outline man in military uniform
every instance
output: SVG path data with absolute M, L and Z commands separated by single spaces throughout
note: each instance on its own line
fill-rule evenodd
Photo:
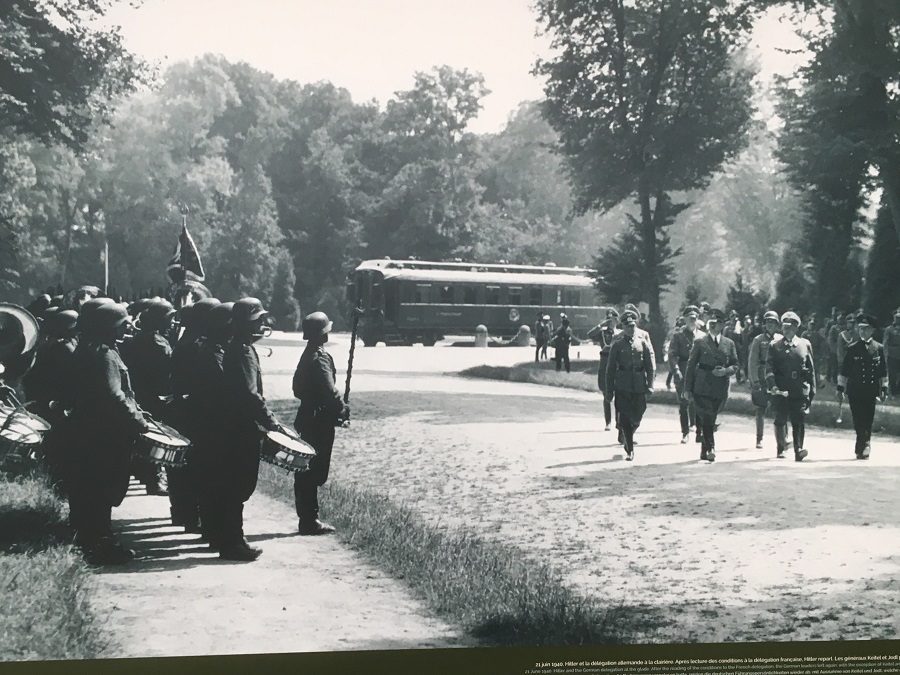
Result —
M 233 493 L 235 478 L 228 448 L 232 441 L 228 425 L 223 423 L 223 415 L 227 413 L 231 404 L 224 375 L 224 350 L 231 338 L 231 318 L 234 302 L 225 302 L 211 308 L 205 315 L 206 335 L 199 340 L 193 370 L 194 375 L 186 382 L 186 390 L 193 419 L 190 424 L 192 446 L 188 464 L 195 479 L 202 533 L 212 550 L 220 550 L 223 536 L 221 532 L 228 524 L 222 517 L 235 510 Z
M 763 317 L 764 331 L 753 339 L 750 346 L 748 358 L 748 374 L 751 390 L 751 400 L 756 409 L 756 448 L 761 449 L 764 432 L 765 414 L 769 404 L 769 397 L 765 371 L 766 359 L 769 346 L 773 339 L 782 338 L 778 331 L 781 325 L 779 315 L 773 311 L 767 311 Z M 776 448 L 785 448 L 789 443 L 786 438 L 786 425 L 775 424 Z M 779 457 L 783 457 L 783 451 L 779 451 Z
M 701 460 L 714 462 L 716 457 L 714 431 L 715 433 L 717 416 L 724 408 L 730 391 L 730 378 L 738 371 L 738 356 L 736 346 L 732 340 L 722 335 L 725 319 L 724 313 L 717 309 L 708 309 L 706 322 L 707 334 L 698 338 L 693 342 L 685 373 L 684 389 L 686 398 L 694 404 L 697 424 L 701 438 Z
M 601 349 L 598 370 L 598 388 L 603 397 L 603 405 L 605 424 L 605 430 L 609 432 L 612 421 L 612 399 L 607 397 L 606 374 L 612 343 L 618 332 L 616 327 L 618 323 L 618 313 L 613 307 L 606 311 L 606 319 L 588 332 L 587 337 L 599 345 Z
M 198 389 L 203 387 L 195 382 L 197 375 L 196 364 L 201 340 L 206 331 L 208 316 L 212 308 L 220 304 L 216 298 L 204 298 L 191 305 L 187 305 L 178 311 L 182 332 L 171 352 L 170 384 L 173 399 L 167 414 L 169 423 L 188 438 L 193 440 L 195 433 L 193 426 L 198 419 L 195 411 Z M 192 447 L 188 454 L 186 466 L 167 469 L 169 495 L 173 525 L 182 525 L 187 533 L 201 533 L 198 487 L 198 466 Z
M 42 328 L 46 338 L 45 342 L 38 348 L 33 366 L 23 379 L 23 386 L 26 398 L 35 403 L 34 412 L 51 424 L 51 429 L 45 433 L 42 442 L 42 450 L 51 483 L 60 495 L 65 495 L 65 473 L 64 440 L 61 436 L 59 425 L 64 419 L 66 409 L 71 405 L 76 381 L 73 369 L 77 337 L 76 329 L 78 314 L 73 310 L 60 310 L 52 308 L 45 312 Z
M 859 339 L 849 346 L 839 372 L 837 391 L 837 401 L 843 402 L 845 391 L 848 397 L 856 435 L 855 453 L 857 459 L 868 459 L 870 454 L 871 435 L 877 398 L 884 402 L 888 394 L 888 374 L 883 346 L 871 339 L 878 323 L 873 315 L 860 314 L 856 321 Z
M 349 406 L 344 403 L 336 386 L 336 371 L 332 357 L 323 349 L 333 325 L 324 312 L 315 312 L 305 317 L 302 323 L 303 337 L 307 343 L 293 376 L 293 394 L 300 402 L 294 425 L 300 436 L 316 450 L 316 456 L 311 460 L 308 471 L 296 473 L 294 486 L 296 510 L 299 520 L 298 528 L 301 535 L 319 535 L 333 532 L 334 528 L 319 521 L 318 487 L 326 482 L 330 466 L 336 426 L 340 426 L 344 420 L 349 419 Z
M 858 339 L 858 334 L 856 328 L 856 315 L 860 312 L 853 314 L 849 314 L 845 317 L 844 328 L 837 336 L 836 351 L 838 367 L 842 364 L 848 348 L 854 342 Z
M 782 337 L 774 339 L 770 342 L 766 357 L 766 382 L 772 397 L 776 426 L 791 423 L 795 460 L 800 462 L 808 455 L 808 451 L 803 447 L 805 434 L 805 418 L 816 392 L 815 383 L 815 367 L 811 345 L 808 340 L 797 336 L 797 331 L 800 325 L 800 318 L 796 313 L 789 311 L 782 315 Z M 782 458 L 785 452 L 785 443 L 778 447 L 777 457 Z
M 175 308 L 166 300 L 159 298 L 149 301 L 139 316 L 139 330 L 123 353 L 124 363 L 128 366 L 137 403 L 151 418 L 164 422 L 168 416 L 167 404 L 171 398 L 171 347 L 167 337 L 176 313 Z M 144 479 L 148 495 L 169 495 L 168 484 L 174 472 L 166 471 L 169 480 L 161 480 L 162 468 L 147 459 L 136 459 L 134 469 L 136 477 Z M 184 525 L 173 507 L 171 516 L 173 525 Z
M 889 382 L 889 394 L 892 396 L 900 395 L 900 307 L 893 313 L 893 324 L 884 329 L 883 346 Z
M 560 327 L 557 330 L 553 339 L 553 344 L 555 352 L 555 357 L 556 371 L 560 372 L 564 362 L 566 372 L 570 373 L 570 365 L 569 348 L 573 337 L 573 333 L 567 316 L 563 314 Z
M 682 438 L 680 443 L 687 444 L 691 427 L 695 425 L 695 412 L 693 403 L 685 397 L 684 379 L 687 365 L 693 343 L 697 336 L 697 322 L 699 315 L 699 310 L 696 306 L 690 305 L 683 310 L 684 327 L 673 335 L 668 347 L 668 362 L 675 386 L 679 405 L 679 414 Z M 700 441 L 700 429 L 698 425 L 697 430 L 697 440 Z
M 606 377 L 606 399 L 614 397 L 618 423 L 624 443 L 627 461 L 632 461 L 634 457 L 634 433 L 639 426 L 646 408 L 648 395 L 652 395 L 654 388 L 655 366 L 649 341 L 636 335 L 637 315 L 627 310 L 622 316 L 622 335 L 611 345 Z
M 65 431 L 72 459 L 68 488 L 70 523 L 75 533 L 75 543 L 83 552 L 87 561 L 93 564 L 124 564 L 133 558 L 133 552 L 116 542 L 111 526 L 111 509 L 121 503 L 127 491 L 130 472 L 130 456 L 134 442 L 148 427 L 134 400 L 128 371 L 115 348 L 127 329 L 127 312 L 125 307 L 110 301 L 83 312 L 81 318 L 82 333 L 75 355 L 74 370 L 79 387 L 78 395 L 72 398 L 72 410 L 65 423 Z
M 259 356 L 252 345 L 267 334 L 265 323 L 269 315 L 257 298 L 243 298 L 233 304 L 231 315 L 233 337 L 225 348 L 223 359 L 223 374 L 230 401 L 228 423 L 231 434 L 229 443 L 221 449 L 230 488 L 218 506 L 222 510 L 219 535 L 220 558 L 231 560 L 250 561 L 257 559 L 261 553 L 260 549 L 250 547 L 244 538 L 243 527 L 243 505 L 252 496 L 257 484 L 261 445 L 266 431 L 283 429 L 265 402 Z

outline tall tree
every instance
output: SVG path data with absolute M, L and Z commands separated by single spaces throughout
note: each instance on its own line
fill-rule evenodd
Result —
M 660 354 L 665 331 L 659 302 L 664 282 L 660 270 L 659 232 L 669 220 L 666 208 L 679 208 L 667 193 L 703 187 L 713 171 L 743 147 L 752 109 L 750 102 L 752 74 L 731 57 L 751 28 L 753 14 L 748 5 L 722 0 L 539 0 L 539 17 L 559 55 L 537 63 L 536 72 L 547 77 L 544 113 L 561 136 L 561 150 L 567 157 L 573 181 L 576 207 L 581 213 L 592 208 L 606 210 L 626 200 L 635 199 L 640 207 L 640 242 L 644 266 L 639 295 L 650 305 L 651 334 Z
M 874 313 L 884 325 L 891 322 L 894 310 L 900 307 L 900 242 L 894 237 L 893 222 L 890 210 L 883 205 L 879 210 L 875 225 L 874 236 L 867 263 L 864 306 L 868 312 Z

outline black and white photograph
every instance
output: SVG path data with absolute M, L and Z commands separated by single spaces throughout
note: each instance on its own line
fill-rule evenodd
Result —
M 883 0 L 0 0 L 0 670 L 42 666 L 57 672 L 257 671 L 557 674 L 900 673 L 900 1 Z

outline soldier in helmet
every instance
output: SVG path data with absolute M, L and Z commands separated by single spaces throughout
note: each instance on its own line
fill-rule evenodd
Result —
M 323 349 L 333 325 L 324 312 L 315 312 L 302 319 L 303 338 L 307 340 L 307 344 L 301 356 L 293 377 L 293 394 L 301 401 L 294 424 L 301 437 L 315 449 L 317 455 L 311 460 L 308 471 L 295 474 L 295 500 L 300 535 L 319 535 L 333 532 L 334 528 L 319 521 L 318 487 L 326 482 L 329 470 L 336 426 L 340 426 L 344 420 L 349 418 L 349 406 L 344 403 L 336 386 L 336 372 L 333 358 Z
M 230 400 L 229 413 L 230 442 L 221 449 L 229 489 L 224 501 L 219 503 L 220 512 L 219 546 L 220 558 L 247 562 L 257 559 L 261 553 L 260 549 L 250 547 L 244 538 L 243 527 L 243 505 L 256 490 L 261 446 L 266 431 L 283 429 L 266 404 L 258 355 L 253 344 L 266 335 L 269 314 L 257 298 L 243 298 L 233 304 L 231 315 L 233 337 L 225 349 L 223 357 L 223 375 Z
M 148 426 L 137 406 L 131 388 L 129 374 L 117 351 L 117 345 L 126 333 L 128 315 L 125 307 L 111 301 L 97 302 L 92 305 L 85 304 L 80 317 L 81 337 L 75 352 L 74 370 L 79 387 L 78 396 L 72 398 L 72 409 L 65 426 L 72 461 L 68 484 L 71 525 L 75 532 L 75 542 L 91 564 L 122 564 L 133 558 L 134 553 L 116 542 L 111 526 L 111 508 L 120 505 L 127 491 L 129 481 L 131 449 L 136 439 Z
M 837 398 L 842 404 L 845 390 L 848 396 L 856 435 L 855 455 L 857 459 L 868 459 L 870 455 L 870 442 L 876 404 L 876 400 L 885 401 L 888 395 L 888 374 L 883 346 L 871 338 L 877 327 L 877 320 L 873 315 L 861 314 L 856 317 L 856 322 L 859 338 L 848 347 L 839 371 L 837 391 Z
M 791 423 L 795 460 L 800 462 L 808 455 L 808 451 L 803 447 L 805 434 L 805 418 L 816 392 L 815 379 L 815 368 L 811 346 L 808 340 L 796 335 L 801 322 L 798 314 L 788 310 L 781 317 L 783 337 L 771 340 L 766 357 L 766 382 L 772 397 L 776 426 Z M 785 444 L 778 446 L 778 457 L 784 457 Z
M 42 443 L 43 454 L 51 483 L 61 495 L 65 495 L 65 462 L 63 454 L 64 447 L 59 428 L 65 417 L 65 410 L 69 408 L 74 394 L 75 374 L 73 368 L 77 337 L 76 326 L 79 315 L 72 310 L 59 311 L 52 307 L 45 312 L 42 327 L 46 340 L 37 350 L 33 367 L 22 381 L 26 397 L 35 404 L 35 412 L 51 424 L 51 430 L 45 433 Z
M 725 322 L 725 314 L 720 310 L 712 308 L 707 311 L 706 325 L 707 334 L 694 340 L 686 368 L 684 386 L 685 398 L 695 406 L 696 422 L 701 434 L 701 460 L 714 462 L 716 457 L 714 433 L 718 414 L 724 409 L 730 391 L 730 379 L 737 371 L 739 366 L 737 350 L 733 341 L 722 334 Z
M 128 349 L 124 350 L 123 357 L 130 372 L 136 400 L 143 410 L 158 421 L 164 421 L 167 415 L 167 404 L 171 396 L 171 347 L 166 336 L 174 319 L 175 309 L 167 300 L 156 298 L 148 302 L 139 316 L 139 330 L 130 342 Z M 163 470 L 156 464 L 140 458 L 136 463 L 136 476 L 144 478 L 148 495 L 168 495 L 167 480 L 162 478 Z M 175 522 L 176 517 L 173 513 L 173 524 L 180 524 Z

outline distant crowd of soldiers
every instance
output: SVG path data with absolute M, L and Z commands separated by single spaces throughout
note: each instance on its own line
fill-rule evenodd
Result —
M 91 564 L 122 564 L 132 559 L 135 553 L 119 542 L 112 531 L 111 510 L 126 497 L 132 475 L 144 483 L 148 494 L 169 496 L 171 523 L 201 537 L 223 560 L 254 561 L 262 551 L 249 545 L 243 532 L 243 506 L 256 489 L 261 444 L 268 431 L 286 432 L 265 401 L 258 353 L 253 344 L 270 333 L 269 314 L 258 299 L 247 297 L 231 303 L 211 298 L 175 298 L 178 308 L 166 298 L 154 297 L 127 304 L 100 296 L 97 287 L 85 287 L 67 297 L 41 296 L 28 309 L 40 321 L 41 343 L 20 383 L 31 408 L 51 424 L 42 444 L 48 471 L 57 490 L 68 499 L 74 542 Z M 294 428 L 317 451 L 308 471 L 294 475 L 299 534 L 327 534 L 334 529 L 318 520 L 317 489 L 327 478 L 335 427 L 350 415 L 335 386 L 335 367 L 324 347 L 332 324 L 323 312 L 315 312 L 304 319 L 303 328 L 307 344 L 294 375 L 294 394 L 301 400 Z M 186 465 L 166 467 L 165 475 L 159 465 L 132 452 L 141 437 L 167 424 L 191 441 Z
M 766 311 L 754 319 L 746 315 L 742 323 L 734 310 L 728 315 L 705 304 L 685 306 L 665 344 L 669 370 L 667 387 L 674 385 L 679 403 L 681 443 L 689 443 L 691 429 L 695 429 L 695 442 L 701 445 L 700 460 L 715 462 L 717 419 L 729 396 L 731 377 L 748 380 L 756 413 L 756 448 L 762 448 L 766 410 L 773 409 L 777 458 L 784 458 L 791 447 L 796 461 L 801 461 L 810 454 L 805 445 L 805 419 L 818 390 L 826 383 L 833 383 L 840 404 L 847 396 L 856 432 L 855 456 L 859 459 L 869 459 L 876 402 L 900 393 L 900 308 L 894 312 L 892 324 L 881 331 L 875 317 L 862 311 L 843 316 L 837 312 L 821 327 L 813 313 L 804 325 L 798 313 Z M 634 305 L 626 305 L 621 314 L 614 308 L 607 311 L 607 318 L 587 334 L 601 349 L 597 386 L 602 394 L 606 430 L 610 429 L 615 404 L 615 421 L 627 460 L 634 460 L 635 434 L 646 409 L 647 397 L 654 393 L 656 360 L 648 333 L 639 326 L 642 316 Z M 822 355 L 826 364 L 824 375 L 817 369 L 814 353 Z M 872 338 L 879 330 L 884 344 Z

